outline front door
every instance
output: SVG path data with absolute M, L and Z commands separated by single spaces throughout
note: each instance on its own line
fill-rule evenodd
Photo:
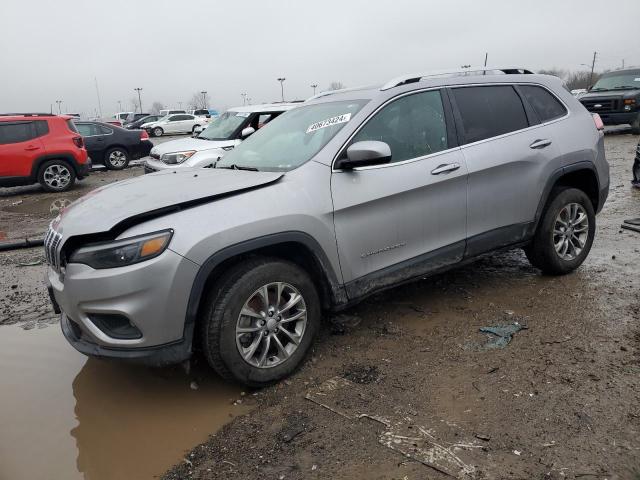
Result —
M 431 90 L 406 95 L 392 101 L 379 110 L 355 135 L 348 144 L 366 140 L 378 140 L 390 145 L 392 156 L 390 164 L 359 168 L 349 171 L 334 171 L 331 186 L 334 205 L 334 221 L 341 267 L 349 298 L 358 297 L 370 291 L 414 277 L 460 260 L 464 252 L 466 231 L 466 194 L 467 170 L 464 158 L 448 128 L 451 124 L 440 90 Z

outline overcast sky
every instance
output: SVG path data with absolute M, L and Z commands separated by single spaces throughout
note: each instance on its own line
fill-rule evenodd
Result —
M 304 99 L 312 94 L 311 84 L 317 83 L 322 91 L 334 80 L 350 86 L 383 82 L 399 74 L 481 64 L 487 51 L 490 65 L 512 65 L 536 69 L 554 67 L 577 70 L 590 63 L 594 50 L 598 51 L 597 69 L 619 68 L 624 60 L 627 65 L 640 65 L 640 42 L 637 37 L 640 0 L 579 0 L 460 0 L 425 1 L 415 0 L 325 0 L 320 2 L 303 0 L 0 0 L 0 111 L 48 111 L 57 99 L 63 101 L 62 111 L 92 114 L 98 107 L 94 77 L 98 83 L 104 117 L 118 110 L 118 99 L 128 111 L 135 87 L 142 87 L 142 101 L 145 112 L 155 100 L 175 109 L 181 101 L 184 107 L 195 92 L 208 90 L 212 107 L 222 108 L 242 104 L 241 92 L 247 92 L 255 104 L 280 99 L 280 85 L 275 78 L 285 76 L 285 99 Z

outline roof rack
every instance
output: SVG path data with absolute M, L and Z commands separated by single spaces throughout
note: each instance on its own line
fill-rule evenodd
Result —
M 56 116 L 56 114 L 48 113 L 0 113 L 0 116 L 23 116 L 27 117 L 44 116 L 48 116 L 46 117 L 52 116 Z
M 379 88 L 383 91 L 406 84 L 417 82 L 426 77 L 449 76 L 474 75 L 481 74 L 485 75 L 489 72 L 500 72 L 503 74 L 532 74 L 533 72 L 527 69 L 516 67 L 472 67 L 462 70 L 452 70 L 434 71 L 423 73 L 403 75 L 392 79 Z
M 335 94 L 348 92 L 361 90 L 368 89 L 377 88 L 377 86 L 369 85 L 365 85 L 359 86 L 349 88 L 345 88 L 336 90 L 329 90 L 321 92 L 309 98 L 304 101 L 310 101 L 319 98 Z

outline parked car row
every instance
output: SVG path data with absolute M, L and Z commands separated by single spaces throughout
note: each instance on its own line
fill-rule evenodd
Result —
M 303 362 L 321 326 L 322 311 L 341 309 L 383 289 L 451 268 L 502 248 L 523 248 L 532 265 L 551 275 L 566 274 L 578 268 L 589 254 L 596 231 L 596 216 L 608 198 L 609 167 L 604 154 L 603 124 L 598 115 L 589 113 L 556 77 L 532 74 L 527 69 L 503 69 L 400 76 L 380 86 L 323 93 L 284 113 L 280 110 L 231 109 L 216 120 L 196 138 L 173 142 L 173 147 L 152 149 L 153 160 L 172 168 L 112 185 L 69 207 L 51 223 L 45 242 L 48 287 L 55 311 L 61 312 L 62 331 L 68 342 L 85 355 L 132 360 L 157 365 L 183 362 L 197 349 L 222 377 L 258 388 L 290 375 Z M 205 153 L 207 142 L 211 142 L 211 168 L 195 170 L 178 167 Z
M 166 169 L 193 167 L 210 167 L 243 140 L 286 111 L 296 107 L 301 104 L 278 103 L 280 104 L 267 104 L 232 108 L 220 116 L 208 125 L 193 138 L 174 140 L 155 146 L 144 163 L 145 173 L 150 173 Z
M 142 130 L 127 130 L 120 127 L 102 122 L 74 120 L 72 116 L 47 114 L 17 114 L 15 115 L 0 115 L 0 187 L 24 185 L 39 183 L 45 191 L 64 191 L 72 187 L 76 180 L 86 177 L 89 173 L 92 163 L 100 163 L 111 169 L 117 170 L 125 168 L 131 160 L 147 156 L 153 146 L 146 131 Z

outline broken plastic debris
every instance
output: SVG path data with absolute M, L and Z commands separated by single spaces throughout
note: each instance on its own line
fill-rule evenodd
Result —
M 482 327 L 480 328 L 480 332 L 484 333 L 488 333 L 492 335 L 488 342 L 482 347 L 485 349 L 489 349 L 504 348 L 512 339 L 513 335 L 523 329 L 527 329 L 527 327 L 516 322 L 511 324 Z

